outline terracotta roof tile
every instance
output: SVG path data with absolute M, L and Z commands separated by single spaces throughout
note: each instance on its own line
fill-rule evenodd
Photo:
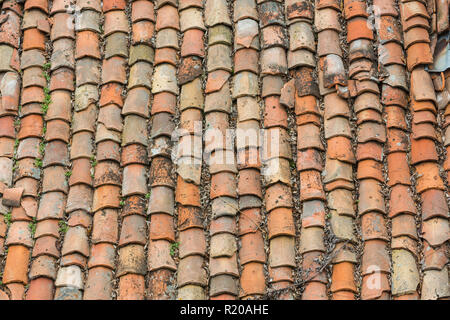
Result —
M 11 225 L 0 219 L 0 252 L 5 253 L 5 264 L 0 266 L 3 284 L 0 299 L 267 299 L 277 292 L 276 299 L 329 299 L 393 300 L 440 299 L 449 297 L 446 250 L 449 234 L 446 180 L 450 175 L 449 160 L 439 151 L 449 146 L 448 74 L 430 71 L 438 37 L 449 27 L 445 1 L 374 1 L 371 9 L 361 0 L 284 1 L 251 0 L 225 1 L 173 0 L 135 1 L 128 7 L 124 0 L 96 1 L 79 0 L 76 9 L 66 0 L 54 1 L 50 14 L 47 1 L 29 0 L 23 5 L 8 0 L 2 3 L 4 21 L 0 29 L 0 96 L 0 215 L 11 213 Z M 327 253 L 325 237 L 330 231 L 336 238 L 328 275 L 321 264 Z M 298 291 L 293 289 L 298 276 L 302 280 Z M 211 135 L 211 127 L 223 136 Z M 29 226 L 36 217 L 35 231 Z
M 374 3 L 374 9 L 376 10 L 375 13 L 380 15 L 381 16 L 394 16 L 394 17 L 398 16 L 398 13 L 394 5 L 391 1 L 381 0 L 375 0 Z
M 254 0 L 239 0 L 235 2 L 234 7 L 234 22 L 236 22 L 243 19 L 250 18 L 256 20 L 258 19 L 258 13 L 256 9 L 256 4 Z
M 286 14 L 288 21 L 288 23 L 293 20 L 304 18 L 310 20 L 312 20 L 314 15 L 313 8 L 312 4 L 307 1 L 299 1 L 291 0 L 293 1 L 288 1 L 285 5 Z
M 120 278 L 119 287 L 119 293 L 118 300 L 141 300 L 144 298 L 145 286 L 145 279 L 142 275 L 132 274 L 126 274 Z
M 132 244 L 123 247 L 119 249 L 119 258 L 117 272 L 119 277 L 128 274 L 133 274 L 144 275 L 146 272 L 146 268 L 144 246 L 136 244 Z
M 184 32 L 188 30 L 195 29 L 205 30 L 205 27 L 203 21 L 203 13 L 201 9 L 192 7 L 187 8 L 187 9 L 180 11 L 180 32 Z M 226 15 L 219 15 L 222 16 L 228 16 Z
M 14 282 L 18 282 L 24 284 L 28 283 L 27 271 L 28 268 L 29 250 L 27 247 L 20 245 L 13 245 L 9 248 L 2 280 L 3 283 L 8 284 Z
M 317 9 L 332 8 L 337 9 L 335 10 L 340 10 L 340 8 L 339 1 L 335 0 L 319 0 L 317 3 Z
M 317 52 L 319 56 L 324 56 L 328 54 L 335 54 L 341 56 L 342 56 L 342 52 L 338 39 L 339 33 L 334 30 L 324 30 L 319 33 L 318 34 L 318 39 Z
M 38 278 L 30 281 L 30 284 L 26 297 L 27 300 L 51 300 L 53 297 L 53 283 L 52 279 L 41 277 L 43 278 Z
M 336 10 L 329 8 L 324 8 L 320 10 L 316 10 L 315 15 L 315 25 L 318 31 L 321 32 L 325 30 L 334 30 L 338 32 L 342 31 L 341 30 L 341 26 L 338 20 L 338 15 Z
M 409 2 L 402 2 L 402 5 L 400 6 L 402 19 L 404 20 L 408 20 L 412 18 L 417 16 L 421 16 L 425 18 L 430 18 L 424 3 L 423 3 L 419 1 L 411 1 Z
M 404 185 L 396 185 L 391 189 L 390 208 L 389 215 L 392 217 L 402 213 L 406 213 L 415 214 L 416 210 L 412 197 L 412 193 L 408 187 Z
M 203 57 L 205 54 L 205 50 L 203 44 L 204 31 L 197 29 L 189 29 L 184 34 L 184 39 L 181 48 L 181 57 L 192 56 L 196 56 Z
M 348 279 L 348 274 L 353 274 L 353 264 L 348 262 L 344 262 L 333 265 L 333 274 L 331 290 L 333 293 L 341 291 L 357 292 L 356 288 L 353 281 Z M 348 299 L 348 296 L 346 295 L 345 299 Z

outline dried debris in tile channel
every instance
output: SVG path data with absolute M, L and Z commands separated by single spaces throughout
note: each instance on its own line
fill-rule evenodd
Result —
M 383 299 L 387 300 L 446 299 L 450 297 L 448 261 L 449 229 L 450 125 L 448 52 L 449 16 L 447 0 L 177 0 L 54 0 L 3 0 L 0 21 L 0 299 L 114 300 L 119 299 Z

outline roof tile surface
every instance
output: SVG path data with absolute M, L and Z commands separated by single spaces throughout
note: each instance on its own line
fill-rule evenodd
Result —
M 239 0 L 232 2 L 221 0 L 93 0 L 87 1 L 3 0 L 0 23 L 0 176 L 0 299 L 108 300 L 113 299 L 180 299 L 433 300 L 450 298 L 447 248 L 450 237 L 448 193 L 450 138 L 449 71 L 432 71 L 433 62 L 441 55 L 439 39 L 448 35 L 448 1 L 376 0 L 370 3 L 359 0 Z

